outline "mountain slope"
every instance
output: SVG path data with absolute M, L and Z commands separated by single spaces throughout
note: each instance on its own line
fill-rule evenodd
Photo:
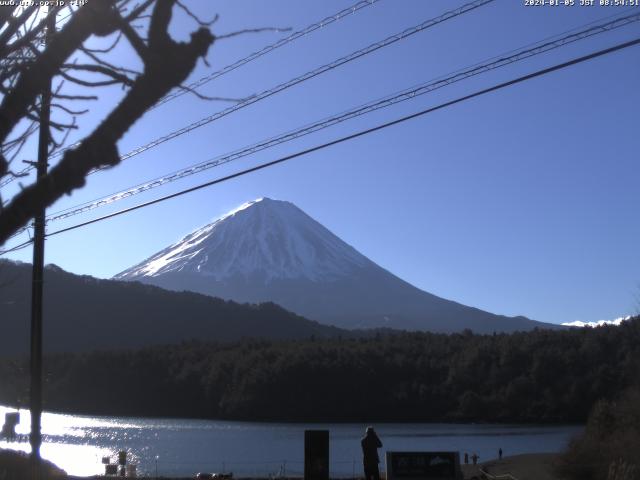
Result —
M 418 289 L 369 260 L 291 203 L 264 198 L 247 203 L 210 224 L 199 229 L 140 263 L 115 276 L 121 280 L 135 280 L 178 291 L 188 290 L 243 302 L 257 302 L 272 301 L 307 318 L 343 328 L 367 328 L 386 327 L 399 329 L 453 332 L 469 328 L 477 332 L 530 330 L 536 327 L 562 328 L 556 325 L 537 322 L 521 317 L 508 317 L 497 315 L 441 298 Z
M 55 266 L 45 267 L 44 309 L 44 349 L 52 352 L 123 348 L 175 343 L 195 339 L 203 341 L 231 341 L 246 337 L 274 339 L 297 339 L 315 337 L 348 336 L 348 332 L 318 324 L 295 315 L 274 304 L 243 305 L 190 292 L 174 292 L 143 284 L 100 279 L 68 273 Z M 27 352 L 29 343 L 31 265 L 0 260 L 0 354 L 17 354 Z

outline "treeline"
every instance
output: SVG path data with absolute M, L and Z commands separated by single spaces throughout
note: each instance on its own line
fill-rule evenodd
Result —
M 640 381 L 640 317 L 616 327 L 488 335 L 411 333 L 387 334 L 365 339 L 310 339 L 302 341 L 244 341 L 232 344 L 191 343 L 131 351 L 110 351 L 45 357 L 45 405 L 48 410 L 93 414 L 188 417 L 285 421 L 460 421 L 505 422 L 584 422 L 596 400 L 612 398 Z M 15 404 L 26 400 L 28 363 L 4 361 L 0 363 L 0 402 Z

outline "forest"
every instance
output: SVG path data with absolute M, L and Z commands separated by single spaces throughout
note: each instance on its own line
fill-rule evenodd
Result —
M 640 383 L 640 316 L 619 325 L 558 331 L 542 330 L 509 334 L 477 335 L 469 331 L 458 334 L 408 333 L 386 332 L 367 338 L 343 338 L 270 341 L 245 339 L 234 343 L 184 342 L 180 344 L 134 350 L 95 351 L 90 353 L 56 354 L 45 356 L 45 409 L 90 414 L 208 418 L 279 421 L 408 421 L 584 423 L 596 401 L 613 399 Z M 28 392 L 28 360 L 7 358 L 0 361 L 0 403 L 25 406 Z

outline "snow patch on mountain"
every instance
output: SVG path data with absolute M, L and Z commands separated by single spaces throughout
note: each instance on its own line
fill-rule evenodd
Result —
M 612 320 L 604 320 L 588 322 L 577 321 L 564 323 L 561 324 L 565 326 L 580 327 L 584 328 L 585 327 L 593 328 L 600 327 L 606 325 L 610 325 L 619 326 L 623 322 L 628 320 L 632 318 L 632 316 L 628 316 L 622 317 Z
M 159 252 L 137 265 L 116 275 L 116 279 L 131 280 L 142 277 L 155 277 L 169 272 L 198 273 L 220 281 L 237 276 L 258 276 L 268 282 L 274 279 L 288 279 L 305 278 L 313 281 L 328 280 L 350 274 L 354 269 L 373 264 L 369 260 L 291 203 L 265 198 L 261 198 L 242 205 L 207 225 L 192 232 L 174 244 Z

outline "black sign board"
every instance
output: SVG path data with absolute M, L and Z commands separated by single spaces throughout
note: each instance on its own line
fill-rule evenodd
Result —
M 305 452 L 304 475 L 304 480 L 329 480 L 329 430 L 305 430 Z
M 9 412 L 5 414 L 5 422 L 0 433 L 0 438 L 7 438 L 11 440 L 16 438 L 15 427 L 19 424 L 20 420 L 20 416 L 19 412 Z
M 462 478 L 459 457 L 459 452 L 386 452 L 387 480 L 457 480 Z

